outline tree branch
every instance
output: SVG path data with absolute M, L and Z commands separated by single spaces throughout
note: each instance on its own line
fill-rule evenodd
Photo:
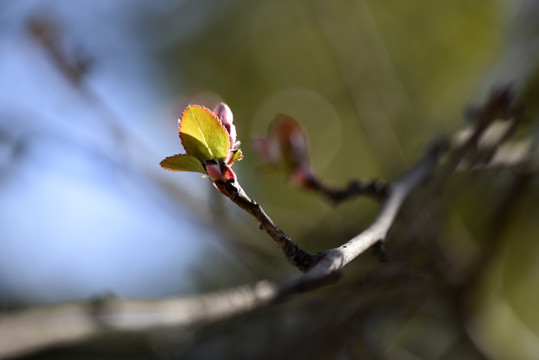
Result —
M 233 201 L 237 205 L 255 218 L 260 223 L 260 229 L 266 232 L 275 242 L 283 252 L 290 263 L 302 271 L 306 271 L 313 266 L 318 258 L 306 252 L 302 249 L 287 235 L 275 224 L 258 203 L 250 199 L 237 181 L 233 180 L 228 182 L 218 181 L 214 181 L 215 184 L 222 193 Z
M 435 168 L 440 158 L 447 150 L 447 144 L 444 142 L 440 142 L 431 147 L 427 153 L 414 167 L 392 186 L 388 198 L 383 204 L 377 216 L 371 225 L 365 230 L 339 247 L 326 251 L 319 262 L 309 273 L 313 272 L 317 273 L 330 270 L 334 271 L 343 267 L 366 250 L 377 243 L 386 241 L 388 231 L 393 223 L 398 212 L 404 201 L 408 196 Z
M 67 303 L 55 306 L 16 311 L 0 315 L 0 357 L 20 355 L 37 351 L 44 348 L 77 342 L 92 337 L 118 331 L 143 331 L 165 327 L 187 327 L 217 321 L 254 310 L 286 298 L 294 294 L 314 289 L 337 280 L 339 276 L 339 270 L 370 247 L 380 241 L 385 241 L 388 231 L 404 201 L 415 188 L 435 169 L 440 157 L 446 150 L 445 144 L 437 144 L 431 148 L 422 160 L 398 181 L 394 185 L 375 220 L 367 229 L 339 247 L 325 251 L 317 256 L 318 262 L 303 274 L 281 282 L 261 281 L 255 284 L 198 296 L 163 299 L 148 301 L 125 300 L 112 297 L 90 302 Z M 237 190 L 240 195 L 230 198 L 260 221 L 262 226 L 283 249 L 294 248 L 294 243 L 276 227 L 259 206 L 247 197 L 238 186 L 232 183 L 226 183 L 225 188 L 229 190 Z

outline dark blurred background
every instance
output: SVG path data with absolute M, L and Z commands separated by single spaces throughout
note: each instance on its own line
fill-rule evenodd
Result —
M 420 157 L 430 140 L 463 128 L 465 108 L 481 101 L 493 86 L 511 81 L 524 93 L 537 72 L 539 7 L 534 0 L 376 1 L 199 0 L 154 2 L 141 0 L 15 1 L 0 1 L 0 306 L 6 309 L 97 297 L 111 293 L 121 297 L 148 298 L 199 293 L 263 279 L 285 278 L 296 273 L 252 219 L 239 211 L 197 174 L 166 172 L 157 165 L 162 158 L 183 151 L 177 135 L 177 119 L 187 104 L 200 104 L 212 108 L 219 101 L 226 101 L 233 111 L 245 158 L 234 167 L 243 187 L 294 240 L 311 253 L 339 245 L 368 226 L 379 207 L 372 199 L 357 199 L 335 207 L 317 195 L 292 187 L 281 172 L 268 170 L 250 147 L 250 138 L 264 133 L 277 112 L 291 115 L 303 125 L 309 137 L 313 167 L 328 183 L 341 187 L 354 178 L 381 178 L 392 182 Z M 511 219 L 479 280 L 460 299 L 447 277 L 433 273 L 440 263 L 455 277 L 488 246 L 489 215 L 511 180 L 511 171 L 497 170 L 454 176 L 442 192 L 423 191 L 410 201 L 390 235 L 390 261 L 382 265 L 367 253 L 348 266 L 342 283 L 231 321 L 175 336 L 175 331 L 131 338 L 103 339 L 38 354 L 34 358 L 173 358 L 446 359 L 535 359 L 539 351 L 539 296 L 537 179 L 533 180 L 524 200 L 510 212 Z M 531 97 L 530 114 L 535 117 L 536 98 Z

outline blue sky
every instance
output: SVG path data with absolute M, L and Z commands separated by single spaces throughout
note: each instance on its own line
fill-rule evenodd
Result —
M 205 227 L 187 210 L 168 198 L 152 179 L 188 190 L 190 195 L 205 205 L 210 184 L 200 180 L 198 175 L 166 172 L 157 165 L 163 157 L 181 152 L 169 95 L 152 59 L 152 50 L 146 42 L 142 42 L 136 28 L 137 20 L 149 13 L 141 1 L 12 1 L 3 3 L 0 15 L 0 129 L 9 136 L 0 142 L 0 300 L 23 299 L 30 301 L 55 301 L 92 296 L 108 292 L 131 297 L 151 297 L 176 292 L 190 292 L 193 285 L 186 274 L 202 250 L 219 249 L 215 234 Z M 94 65 L 83 83 L 96 98 L 79 93 L 60 73 L 44 51 L 29 35 L 25 27 L 28 17 L 49 14 L 61 24 L 63 44 L 67 50 L 77 48 L 92 59 Z M 14 150 L 21 148 L 19 156 L 13 157 Z

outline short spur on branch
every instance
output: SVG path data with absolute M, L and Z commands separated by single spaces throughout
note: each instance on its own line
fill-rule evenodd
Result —
M 307 134 L 297 120 L 285 114 L 277 114 L 269 127 L 266 135 L 252 139 L 252 145 L 255 151 L 268 166 L 275 169 L 279 168 L 283 169 L 291 183 L 301 188 L 317 192 L 323 195 L 335 205 L 341 202 L 361 195 L 369 196 L 378 200 L 384 200 L 389 192 L 389 184 L 377 180 L 365 181 L 352 180 L 343 188 L 336 188 L 324 182 L 312 167 L 309 154 Z

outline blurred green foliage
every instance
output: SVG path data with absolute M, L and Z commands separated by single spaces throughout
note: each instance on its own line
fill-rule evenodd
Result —
M 165 22 L 177 22 L 178 40 L 162 51 L 163 64 L 173 94 L 179 92 L 188 96 L 207 91 L 214 92 L 231 106 L 246 159 L 236 166 L 243 185 L 252 196 L 265 207 L 278 223 L 295 238 L 321 231 L 321 237 L 335 239 L 335 243 L 312 247 L 317 250 L 340 242 L 369 223 L 376 209 L 368 199 L 335 209 L 316 197 L 291 189 L 278 175 L 261 173 L 260 162 L 250 147 L 249 138 L 264 133 L 277 112 L 291 115 L 305 127 L 310 139 L 311 156 L 314 168 L 330 183 L 343 186 L 351 178 L 395 178 L 417 158 L 431 139 L 459 128 L 464 124 L 462 114 L 467 106 L 478 100 L 477 86 L 495 60 L 503 42 L 504 27 L 502 10 L 492 1 L 454 1 L 441 4 L 420 0 L 403 3 L 391 1 L 232 1 L 220 3 L 208 0 L 188 3 L 169 13 Z M 326 236 L 325 231 L 343 231 L 342 236 Z M 162 28 L 152 23 L 152 30 Z
M 230 104 L 246 159 L 236 166 L 239 179 L 248 194 L 261 204 L 280 226 L 309 251 L 314 252 L 336 246 L 366 228 L 379 207 L 371 200 L 354 200 L 336 208 L 314 195 L 291 188 L 279 174 L 265 172 L 249 145 L 249 138 L 264 133 L 276 113 L 286 113 L 302 123 L 309 135 L 313 166 L 325 180 L 336 185 L 344 185 L 349 179 L 381 177 L 392 181 L 417 159 L 431 139 L 464 127 L 463 111 L 484 96 L 484 89 L 522 75 L 517 68 L 506 70 L 501 79 L 492 75 L 510 47 L 510 19 L 506 9 L 519 5 L 490 0 L 437 2 L 425 0 L 401 1 L 296 1 L 278 0 L 217 2 L 205 0 L 185 3 L 156 21 L 176 24 L 177 37 L 159 54 L 173 96 L 212 92 Z M 490 271 L 460 304 L 467 310 L 451 308 L 449 298 L 459 299 L 459 294 L 447 293 L 436 274 L 424 273 L 446 265 L 456 278 L 488 247 L 489 219 L 511 181 L 511 173 L 457 175 L 442 193 L 421 192 L 407 207 L 390 235 L 390 264 L 380 265 L 366 254 L 346 268 L 346 279 L 337 285 L 272 308 L 203 330 L 201 337 L 183 355 L 193 358 L 208 358 L 217 353 L 227 358 L 300 358 L 479 359 L 486 355 L 501 359 L 524 359 L 536 354 L 539 314 L 533 305 L 537 301 L 536 236 L 537 201 L 527 200 L 508 214 L 511 221 L 503 233 Z M 251 246 L 261 277 L 292 274 L 274 248 L 238 242 L 239 254 Z M 219 269 L 193 270 L 201 279 L 201 289 L 216 288 L 212 273 L 227 273 L 217 261 Z M 249 242 L 269 242 L 248 217 L 241 227 Z M 433 249 L 432 239 L 439 239 L 444 260 Z M 230 277 L 242 282 L 246 277 L 230 269 Z M 151 22 L 149 29 L 159 32 L 163 28 Z M 236 210 L 222 204 L 220 209 Z

